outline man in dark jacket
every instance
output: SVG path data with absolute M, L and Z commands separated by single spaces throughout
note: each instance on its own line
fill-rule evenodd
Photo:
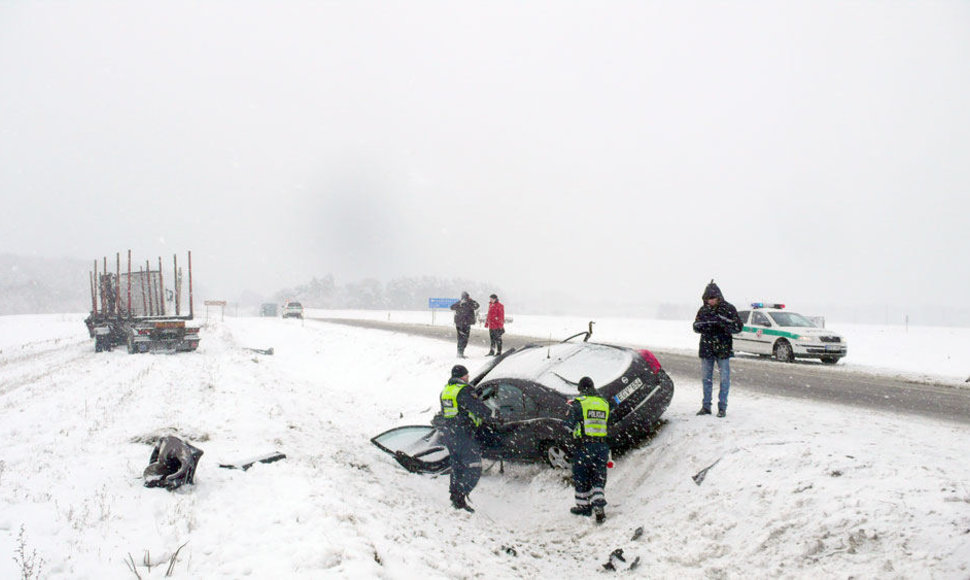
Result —
M 468 384 L 469 372 L 463 365 L 455 365 L 452 370 L 451 377 L 440 395 L 441 408 L 444 424 L 442 431 L 444 442 L 448 448 L 451 468 L 449 489 L 451 502 L 454 508 L 474 512 L 473 508 L 467 504 L 468 496 L 476 486 L 481 476 L 481 453 L 479 444 L 475 436 L 484 419 L 490 417 L 490 409 L 473 395 L 473 388 Z
M 457 349 L 459 358 L 466 358 L 464 352 L 467 345 L 470 334 L 470 328 L 475 322 L 475 313 L 479 307 L 478 303 L 470 298 L 468 292 L 462 292 L 460 300 L 449 307 L 455 311 L 454 320 L 457 332 Z
M 702 374 L 703 396 L 702 407 L 698 415 L 711 415 L 713 380 L 713 370 L 716 363 L 719 370 L 720 384 L 717 417 L 725 417 L 727 408 L 730 383 L 730 368 L 729 361 L 733 354 L 733 340 L 732 335 L 742 331 L 743 325 L 735 307 L 725 301 L 719 288 L 712 280 L 707 286 L 702 296 L 703 304 L 696 314 L 692 329 L 701 335 L 699 346 L 699 356 L 702 360 Z
M 580 396 L 570 402 L 570 416 L 563 424 L 573 434 L 575 445 L 573 461 L 573 475 L 576 506 L 570 509 L 571 514 L 589 516 L 595 513 L 597 523 L 602 523 L 605 519 L 605 488 L 607 476 L 607 466 L 610 450 L 607 441 L 607 427 L 610 410 L 609 403 L 598 394 L 590 377 L 582 377 L 578 383 Z
M 502 336 L 504 333 L 504 324 L 505 320 L 504 307 L 499 300 L 496 294 L 491 294 L 490 297 L 485 326 L 489 331 L 491 345 L 488 355 L 496 355 L 497 356 L 502 354 Z

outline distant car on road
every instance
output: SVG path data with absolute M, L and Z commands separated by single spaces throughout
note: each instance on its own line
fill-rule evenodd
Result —
M 267 317 L 273 317 L 277 316 L 278 310 L 277 304 L 273 303 L 263 303 L 260 308 L 260 316 Z
M 734 336 L 734 347 L 736 351 L 772 357 L 783 362 L 791 362 L 797 358 L 816 358 L 827 364 L 834 364 L 847 355 L 847 342 L 841 334 L 824 328 L 817 327 L 815 323 L 800 314 L 785 310 L 785 304 L 752 303 L 752 309 L 739 311 L 739 315 L 744 325 L 742 332 Z
M 282 317 L 285 318 L 293 317 L 303 319 L 304 310 L 302 304 L 298 302 L 287 302 L 282 309 Z
M 584 375 L 592 378 L 599 394 L 611 403 L 608 436 L 613 450 L 622 450 L 643 442 L 656 428 L 660 418 L 672 399 L 674 388 L 673 382 L 650 351 L 586 342 L 563 342 L 552 344 L 534 344 L 515 349 L 493 360 L 470 382 L 476 394 L 493 412 L 477 434 L 485 458 L 527 461 L 547 461 L 552 467 L 567 468 L 574 448 L 572 434 L 563 427 L 562 420 L 568 417 L 570 400 L 578 396 L 578 382 Z M 396 458 L 408 470 L 418 472 L 439 472 L 447 467 L 447 451 L 440 439 L 440 412 L 429 426 L 408 426 L 395 428 L 372 438 L 373 443 Z

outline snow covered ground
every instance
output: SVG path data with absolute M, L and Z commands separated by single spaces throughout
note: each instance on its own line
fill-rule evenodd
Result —
M 128 355 L 123 349 L 96 354 L 78 315 L 0 316 L 0 578 L 16 578 L 31 561 L 50 578 L 136 578 L 163 578 L 177 549 L 171 577 L 385 578 L 522 577 L 585 578 L 601 572 L 611 550 L 622 548 L 629 563 L 639 556 L 640 566 L 617 576 L 664 578 L 969 578 L 970 570 L 970 426 L 733 391 L 728 418 L 696 417 L 700 383 L 675 374 L 676 392 L 663 429 L 649 444 L 618 459 L 607 486 L 609 520 L 600 527 L 568 513 L 573 494 L 563 474 L 538 465 L 491 466 L 472 496 L 476 514 L 457 513 L 448 504 L 446 479 L 409 474 L 368 442 L 370 437 L 392 426 L 427 423 L 437 406 L 437 395 L 454 361 L 451 342 L 311 321 L 231 317 L 203 328 L 200 350 L 177 355 Z M 939 375 L 959 386 L 969 373 L 970 330 L 828 325 L 850 337 L 847 368 L 916 375 Z M 171 492 L 144 488 L 140 478 L 155 438 L 163 433 L 178 434 L 205 450 L 194 485 Z M 697 337 L 672 322 L 597 320 L 596 339 L 692 351 Z M 508 332 L 557 337 L 583 330 L 586 320 L 517 316 Z M 243 471 L 219 469 L 218 464 L 277 450 L 288 459 Z M 315 314 L 404 319 L 429 313 L 320 313 Z M 713 464 L 700 486 L 691 477 Z M 273 346 L 274 357 L 246 350 Z M 471 370 L 486 360 L 472 350 Z M 436 322 L 451 324 L 441 312 Z

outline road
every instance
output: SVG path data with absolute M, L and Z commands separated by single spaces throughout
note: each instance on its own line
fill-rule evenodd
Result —
M 732 388 L 759 393 L 852 406 L 862 409 L 889 411 L 966 424 L 970 422 L 970 390 L 950 385 L 911 381 L 895 377 L 849 371 L 840 367 L 829 367 L 808 363 L 782 363 L 754 358 L 738 357 L 732 360 Z M 328 318 L 314 318 L 326 322 L 406 333 L 455 342 L 455 331 L 453 327 L 422 324 Z M 653 350 L 666 371 L 673 376 L 700 381 L 700 364 L 697 357 L 681 353 Z M 506 334 L 503 339 L 506 349 L 530 343 L 549 341 L 539 338 Z M 470 344 L 487 347 L 489 343 L 487 331 L 473 327 Z

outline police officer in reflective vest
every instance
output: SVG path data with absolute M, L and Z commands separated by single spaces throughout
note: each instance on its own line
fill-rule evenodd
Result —
M 598 395 L 592 380 L 588 376 L 579 380 L 579 396 L 571 402 L 570 417 L 564 422 L 566 427 L 571 430 L 576 444 L 573 461 L 573 472 L 576 506 L 569 511 L 575 515 L 590 516 L 595 513 L 597 523 L 605 520 L 605 507 L 606 503 L 604 491 L 607 477 L 607 465 L 609 458 L 609 446 L 607 442 L 607 427 L 610 411 L 609 403 Z
M 450 379 L 440 395 L 442 414 L 444 418 L 444 427 L 442 431 L 445 443 L 448 448 L 451 468 L 449 491 L 452 505 L 455 509 L 463 509 L 469 512 L 474 512 L 473 508 L 467 504 L 468 496 L 478 483 L 481 475 L 481 454 L 480 447 L 475 435 L 483 420 L 490 415 L 490 409 L 473 395 L 473 388 L 468 384 L 469 372 L 463 365 L 455 365 L 452 370 Z

